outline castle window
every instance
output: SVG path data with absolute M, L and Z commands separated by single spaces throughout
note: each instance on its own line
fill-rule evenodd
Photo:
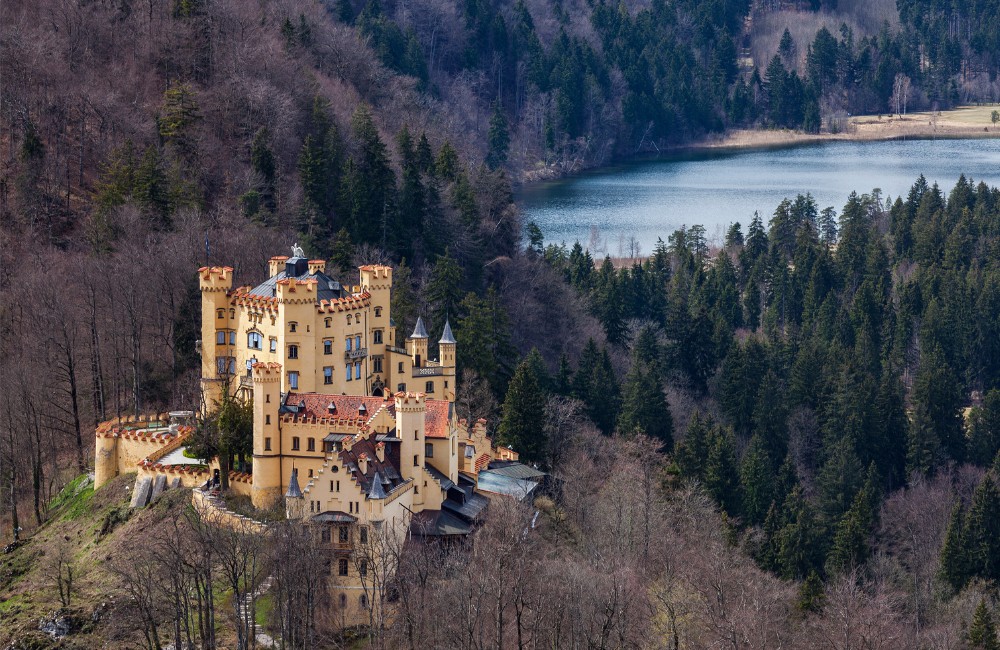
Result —
M 399 362 L 398 365 L 398 373 L 403 373 L 404 371 L 404 362 Z
M 229 344 L 235 346 L 236 344 L 236 331 L 230 331 L 229 334 Z
M 277 339 L 271 336 L 270 341 L 270 352 L 273 352 L 272 353 L 277 351 Z
M 368 598 L 366 594 L 361 594 L 359 598 L 359 603 L 361 608 L 367 609 L 368 607 Z
M 310 501 L 310 512 L 315 512 L 315 503 L 314 501 Z
M 217 370 L 218 374 L 223 375 L 227 374 L 231 375 L 235 375 L 235 357 L 221 356 L 216 358 L 217 364 Z
M 332 377 L 333 377 L 333 366 L 327 366 L 323 368 L 324 380 L 324 384 L 329 385 L 333 383 Z
M 289 387 L 293 390 L 298 390 L 298 385 L 299 373 L 295 371 L 291 371 L 288 373 L 288 377 Z
M 427 381 L 425 384 L 425 392 L 428 393 L 433 393 L 434 391 L 434 385 L 433 381 Z
M 307 441 L 307 450 L 311 452 L 316 450 L 315 449 L 315 439 L 313 438 L 308 438 Z M 310 470 L 310 476 L 312 476 L 312 470 Z
M 226 334 L 225 330 L 217 330 L 217 345 L 225 345 L 226 341 Z
M 419 430 L 415 429 L 414 432 L 414 441 L 419 440 Z
M 265 416 L 265 423 L 266 425 L 270 425 L 271 423 L 269 414 L 268 414 L 266 415 Z
M 347 321 L 347 323 L 349 326 L 352 322 L 352 318 L 351 314 L 348 314 L 346 317 Z
M 367 575 L 367 560 L 361 560 L 359 564 L 359 574 L 363 577 Z
M 297 452 L 300 448 L 300 438 L 298 437 L 293 437 L 292 440 L 292 450 Z
M 348 560 L 344 558 L 338 559 L 338 575 L 343 576 L 348 576 Z M 346 602 L 346 595 L 341 594 L 342 607 Z
M 298 359 L 298 345 L 288 345 L 288 359 Z
M 360 537 L 359 540 L 361 544 L 368 544 L 368 528 L 363 526 L 359 528 L 359 533 Z
M 419 455 L 414 455 L 413 458 L 413 463 L 414 467 L 418 467 L 419 465 Z
M 373 330 L 373 344 L 383 344 L 383 334 L 382 330 Z
M 265 437 L 264 442 L 264 450 L 267 451 L 271 451 L 271 438 L 269 437 Z
M 346 594 L 339 594 L 339 603 L 341 609 L 345 609 L 347 604 L 347 598 Z M 346 564 L 346 559 L 341 561 Z M 346 572 L 346 567 L 344 568 L 345 572 Z M 340 575 L 347 575 L 344 573 Z
M 355 379 L 361 379 L 361 363 L 362 362 L 359 361 L 355 362 Z
M 338 543 L 345 544 L 349 542 L 349 530 L 347 526 L 340 526 L 338 534 Z
M 448 380 L 444 380 L 444 389 L 448 389 L 449 385 Z
M 231 319 L 235 319 L 236 316 L 234 307 L 229 310 L 230 311 L 230 315 L 229 313 Z
M 356 347 L 359 351 L 362 347 L 362 339 L 361 335 L 357 335 L 355 339 Z
M 217 316 L 220 320 L 221 319 L 225 318 L 225 310 L 223 309 L 218 309 L 217 312 Z
M 377 357 L 373 359 L 373 372 L 378 373 L 383 372 L 383 362 L 382 358 Z
M 335 492 L 338 492 L 339 494 L 340 488 L 340 483 L 338 479 L 335 483 Z
M 332 479 L 330 482 L 330 492 L 334 492 L 334 483 L 335 483 Z
M 308 476 L 309 478 L 313 478 L 313 469 L 309 469 L 308 472 Z
M 324 319 L 325 327 L 329 329 L 331 326 L 332 319 L 328 317 Z
M 406 384 L 404 383 L 399 383 L 397 387 L 397 392 L 405 392 L 406 390 Z
M 259 332 L 249 332 L 247 335 L 247 344 L 248 348 L 252 349 L 261 350 L 263 337 Z
M 324 355 L 332 355 L 332 340 L 324 340 L 323 345 L 323 351 Z
M 328 527 L 324 526 L 321 530 L 321 542 L 327 544 L 331 542 L 331 533 Z
M 430 443 L 425 443 L 425 457 L 428 458 L 433 458 L 433 445 Z
M 350 336 L 345 339 L 345 348 L 348 352 L 352 350 L 352 346 L 353 340 Z
M 352 380 L 351 369 L 351 365 L 347 363 L 346 368 L 346 381 L 350 381 Z
M 297 330 L 297 323 L 295 322 L 289 322 L 289 331 L 294 334 Z
M 375 317 L 381 317 L 381 313 L 382 309 L 381 307 L 375 307 L 374 312 Z

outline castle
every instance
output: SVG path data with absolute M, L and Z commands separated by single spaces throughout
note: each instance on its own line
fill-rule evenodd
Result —
M 401 542 L 406 537 L 459 537 L 470 533 L 488 505 L 488 494 L 525 495 L 543 474 L 518 464 L 516 451 L 494 445 L 482 420 L 471 424 L 457 417 L 454 409 L 456 343 L 449 324 L 445 323 L 437 360 L 428 359 L 428 335 L 421 318 L 401 349 L 390 310 L 391 266 L 360 266 L 359 285 L 345 288 L 325 273 L 325 263 L 298 255 L 270 258 L 267 279 L 258 285 L 233 288 L 232 267 L 204 267 L 198 270 L 202 299 L 201 339 L 203 411 L 208 413 L 226 392 L 253 403 L 253 445 L 252 474 L 230 473 L 230 490 L 250 497 L 256 507 L 267 508 L 283 502 L 287 518 L 307 521 L 329 553 L 333 603 L 344 625 L 367 622 L 377 597 L 369 574 L 368 563 L 382 561 L 374 546 Z M 108 422 L 97 429 L 95 482 L 98 487 L 121 472 L 139 471 L 134 505 L 172 485 L 205 486 L 219 464 L 185 460 L 182 445 L 194 427 L 164 414 L 137 421 Z M 488 476 L 489 492 L 479 488 L 479 478 Z

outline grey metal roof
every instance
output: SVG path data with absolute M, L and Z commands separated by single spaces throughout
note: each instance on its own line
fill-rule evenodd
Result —
M 439 343 L 450 344 L 455 344 L 456 342 L 454 337 L 450 326 L 450 322 L 447 320 Z
M 460 519 L 446 512 L 438 510 L 425 510 L 413 515 L 411 522 L 411 531 L 415 536 L 434 537 L 463 536 L 472 533 L 472 527 Z
M 334 433 L 332 432 L 322 439 L 325 442 L 342 442 L 354 436 L 347 434 Z
M 539 479 L 545 477 L 546 473 L 524 464 L 516 462 L 506 463 L 498 463 L 494 460 L 490 465 L 487 471 L 500 475 L 516 479 Z
M 297 469 L 293 468 L 288 489 L 285 495 L 286 498 L 303 498 L 303 494 L 301 491 L 297 478 Z
M 443 489 L 447 490 L 455 486 L 455 483 L 450 480 L 447 475 L 444 474 L 429 464 L 425 463 L 425 468 L 441 485 Z
M 353 523 L 357 521 L 356 517 L 341 511 L 328 511 L 315 515 L 310 520 L 317 523 Z
M 413 332 L 410 338 L 415 339 L 428 339 L 428 334 L 425 327 L 421 317 L 418 316 L 418 320 L 417 321 Z
M 376 471 L 372 481 L 371 481 L 367 495 L 369 499 L 377 500 L 386 498 L 386 494 L 382 484 L 383 482 L 380 472 Z
M 479 471 L 478 476 L 478 489 L 488 492 L 500 494 L 520 500 L 526 500 L 533 491 L 538 487 L 538 483 L 530 480 L 515 478 L 488 471 Z
M 300 280 L 315 279 L 317 283 L 317 301 L 338 299 L 344 296 L 340 283 L 323 272 L 315 273 L 308 273 L 308 261 L 303 258 L 290 258 L 286 263 L 285 269 L 261 283 L 249 291 L 248 295 L 267 297 L 272 297 L 276 295 L 276 285 L 279 280 L 293 278 Z M 297 275 L 287 275 L 287 268 L 297 268 L 305 271 Z M 307 262 L 302 265 L 302 261 Z
M 392 434 L 376 434 L 376 442 L 401 442 L 401 439 Z
M 470 523 L 479 519 L 485 510 L 488 504 L 488 499 L 482 495 L 474 494 L 468 495 L 464 503 L 458 501 L 454 499 L 450 498 L 450 493 L 454 491 L 449 489 L 449 498 L 442 503 L 442 509 L 451 513 Z

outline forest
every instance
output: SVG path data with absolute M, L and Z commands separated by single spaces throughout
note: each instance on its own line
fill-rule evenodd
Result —
M 1000 548 L 1000 324 L 1000 191 L 964 177 L 946 189 L 917 178 L 905 197 L 859 187 L 840 210 L 819 207 L 808 193 L 786 199 L 769 215 L 735 215 L 724 242 L 709 242 L 700 225 L 666 234 L 649 259 L 623 268 L 576 245 L 556 245 L 518 215 L 512 188 L 539 168 L 569 171 L 738 126 L 818 128 L 837 111 L 888 111 L 903 74 L 911 108 L 997 98 L 999 12 L 993 3 L 898 2 L 898 15 L 870 34 L 822 28 L 802 42 L 782 37 L 760 71 L 741 68 L 746 15 L 762 10 L 742 2 L 536 3 L 393 3 L 203 0 L 92 2 L 45 0 L 0 5 L 0 359 L 0 540 L 47 539 L 65 519 L 58 495 L 90 464 L 94 425 L 107 418 L 197 404 L 199 296 L 194 270 L 206 263 L 232 265 L 240 283 L 263 279 L 262 261 L 298 242 L 347 282 L 360 262 L 395 265 L 393 316 L 403 333 L 423 314 L 435 341 L 448 315 L 459 343 L 459 413 L 488 419 L 493 433 L 561 481 L 560 493 L 533 505 L 540 514 L 537 534 L 509 537 L 533 517 L 533 509 L 501 508 L 467 548 L 400 553 L 399 618 L 375 622 L 365 635 L 374 647 L 669 647 L 995 648 Z M 106 637 L 127 647 L 127 629 L 172 629 L 212 648 L 212 626 L 183 630 L 174 604 L 224 560 L 216 556 L 177 570 L 184 581 L 114 600 L 124 627 Z M 279 532 L 271 545 L 248 549 L 252 534 L 217 544 L 289 572 L 275 576 L 288 607 L 271 613 L 295 647 L 310 647 L 322 632 L 300 618 L 306 566 L 280 560 L 313 552 Z M 165 553 L 84 567 L 84 584 L 118 594 L 187 556 Z M 208 530 L 168 507 L 120 525 L 141 540 L 152 517 L 174 518 L 170 549 L 199 549 Z M 460 569 L 474 557 L 489 557 L 491 573 L 472 576 Z M 24 566 L 0 562 L 0 583 L 17 584 Z M 804 14 L 837 11 L 819 2 Z

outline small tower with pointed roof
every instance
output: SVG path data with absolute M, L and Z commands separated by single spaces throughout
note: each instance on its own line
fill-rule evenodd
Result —
M 446 380 L 444 384 L 443 393 L 443 398 L 449 401 L 455 401 L 455 383 L 454 379 L 456 374 L 456 342 L 450 326 L 450 321 L 446 320 L 441 339 L 439 341 L 439 362 L 443 370 L 443 376 L 452 378 L 450 381 Z
M 285 495 L 286 518 L 289 520 L 299 520 L 303 518 L 304 514 L 304 496 L 300 488 L 297 478 L 297 469 L 293 468 L 288 488 Z
M 427 359 L 428 349 L 428 341 L 429 337 L 421 317 L 418 317 L 413 333 L 407 338 L 408 351 L 412 358 L 413 368 L 419 368 L 425 367 Z

